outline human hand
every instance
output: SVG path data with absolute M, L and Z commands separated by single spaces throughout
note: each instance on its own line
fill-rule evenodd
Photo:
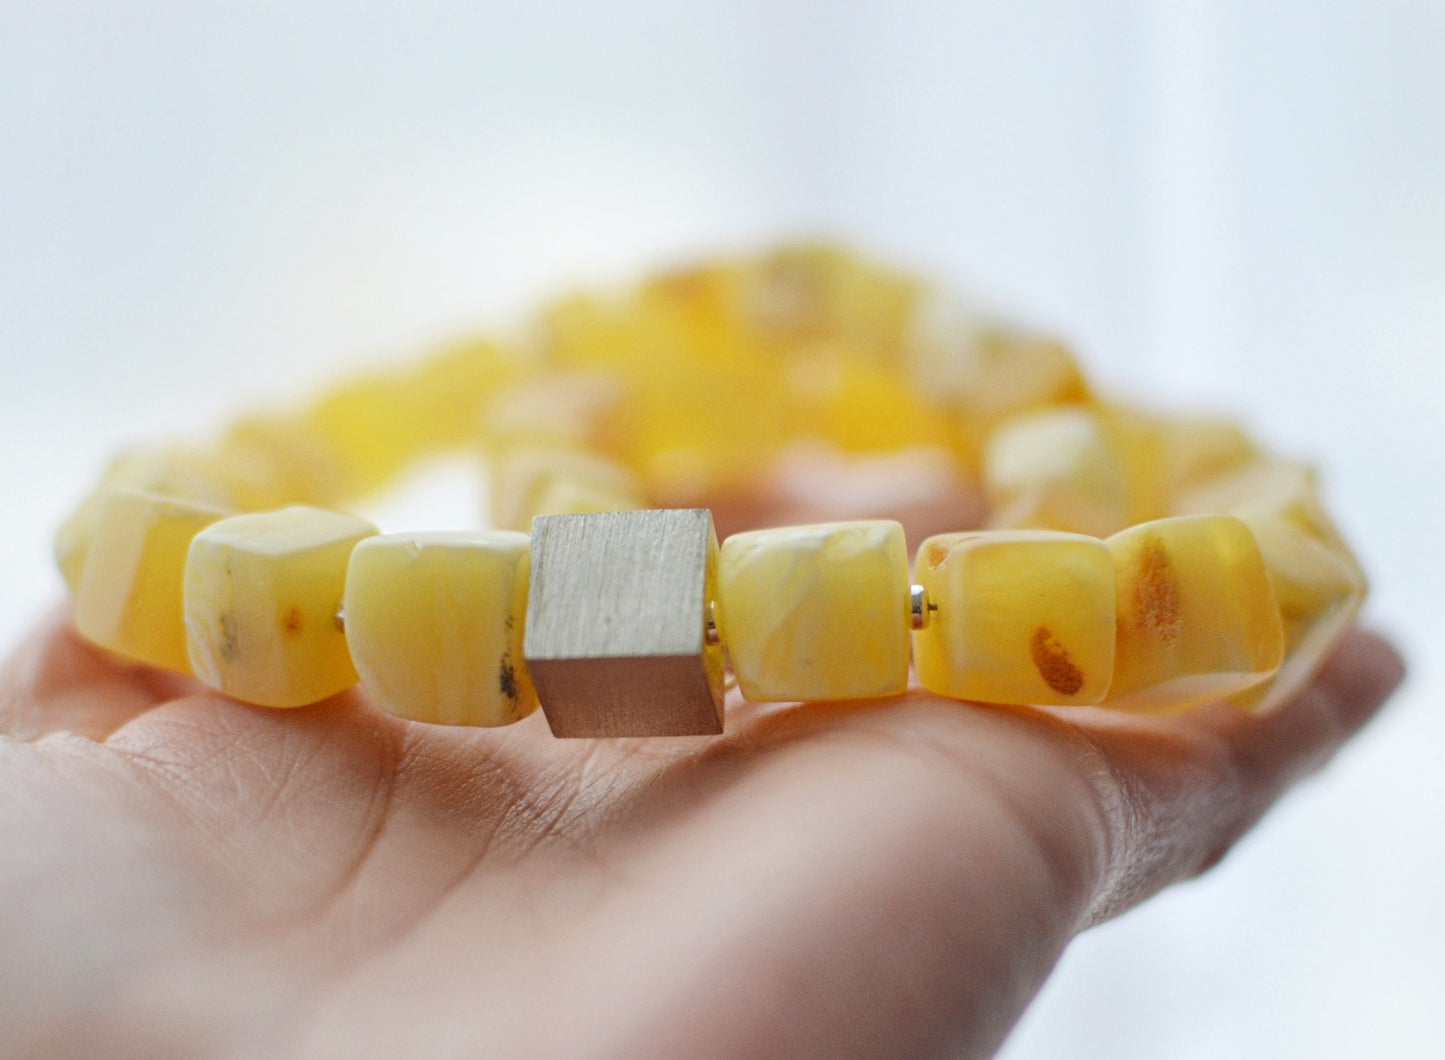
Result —
M 901 698 L 845 704 L 729 705 L 728 735 L 715 739 L 554 741 L 539 714 L 501 731 L 460 730 L 407 723 L 376 710 L 356 691 L 299 711 L 274 711 L 233 702 L 185 679 L 122 666 L 74 639 L 58 614 L 20 648 L 0 680 L 0 1048 L 15 1055 L 900 1056 L 987 1053 L 999 1044 L 1074 934 L 1213 864 L 1290 785 L 1323 763 L 1383 702 L 1403 674 L 1399 656 L 1380 638 L 1355 631 L 1309 689 L 1275 713 L 1255 719 L 1219 703 L 1170 719 L 1085 708 L 1048 710 L 968 705 L 916 690 Z

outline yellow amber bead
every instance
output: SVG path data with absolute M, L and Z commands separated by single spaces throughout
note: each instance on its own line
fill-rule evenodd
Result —
M 575 293 L 543 307 L 537 322 L 537 337 L 541 355 L 550 364 L 564 368 L 609 369 L 625 370 L 645 366 L 657 358 L 659 349 L 675 345 L 658 315 L 639 313 L 633 306 Z
M 554 371 L 513 382 L 499 388 L 484 405 L 481 426 L 482 440 L 493 446 L 519 443 L 587 447 L 598 435 L 600 422 L 622 397 L 623 384 L 617 375 L 603 371 L 578 371 Z
M 1242 518 L 1276 516 L 1283 518 L 1335 549 L 1359 569 L 1339 531 L 1320 500 L 1315 472 L 1308 464 L 1287 460 L 1264 460 L 1216 477 L 1181 495 L 1174 505 L 1174 514 L 1225 513 Z
M 490 462 L 490 521 L 499 528 L 528 531 L 537 515 L 626 510 L 642 507 L 636 478 L 624 466 L 587 450 L 559 445 L 514 444 L 503 447 Z
M 567 473 L 560 473 L 551 477 L 536 494 L 531 513 L 532 518 L 544 515 L 582 514 L 636 510 L 646 507 L 636 492 L 630 489 L 619 489 L 597 481 Z
M 411 461 L 442 448 L 459 446 L 479 437 L 482 404 L 489 390 L 509 378 L 515 367 L 498 348 L 484 341 L 462 343 L 437 353 L 410 372 L 382 372 L 357 377 L 326 392 L 298 421 L 303 430 L 318 441 L 332 460 L 348 496 L 366 493 L 383 485 Z
M 305 424 L 335 456 L 337 469 L 343 477 L 345 494 L 353 496 L 377 490 L 425 450 L 413 429 L 420 418 L 415 401 L 399 375 L 362 376 L 342 384 L 323 395 L 305 416 Z
M 138 491 L 118 490 L 107 495 L 98 507 L 95 529 L 75 599 L 74 623 L 78 632 L 91 642 L 140 662 L 180 672 L 190 672 L 182 607 L 182 588 L 188 549 L 194 535 L 229 513 L 219 508 Z
M 672 506 L 684 506 L 708 495 L 753 485 L 759 469 L 773 460 L 790 438 L 790 410 L 783 364 L 751 357 L 718 361 L 702 368 L 665 358 L 630 380 L 628 393 L 604 428 L 603 444 L 642 476 L 647 492 Z
M 1358 612 L 1366 592 L 1366 581 L 1352 558 L 1307 532 L 1297 524 L 1280 515 L 1258 515 L 1243 517 L 1258 542 L 1279 606 L 1285 644 L 1285 658 L 1274 677 L 1233 697 L 1236 705 L 1265 712 L 1299 691 L 1324 661 L 1327 654 Z
M 788 439 L 790 409 L 784 360 L 737 332 L 700 329 L 686 313 L 655 295 L 613 305 L 576 297 L 549 307 L 542 320 L 544 350 L 554 366 L 611 371 L 621 383 L 621 397 L 597 423 L 597 444 L 638 473 L 650 498 L 675 506 L 686 506 L 712 494 L 753 484 L 758 467 L 773 459 Z
M 1146 523 L 1118 533 L 1105 542 L 1113 558 L 1117 590 L 1117 644 L 1114 681 L 1106 705 L 1131 710 L 1180 709 L 1205 700 L 1227 696 L 1267 679 L 1278 668 L 1284 652 L 1279 609 L 1255 538 L 1241 520 L 1225 515 L 1175 517 Z
M 878 267 L 839 246 L 823 242 L 803 242 L 782 247 L 744 266 L 738 310 L 751 330 L 768 346 L 790 348 L 821 341 L 844 339 L 859 352 L 874 359 L 885 359 L 899 346 L 923 287 L 918 280 L 908 275 Z
M 1090 409 L 1105 443 L 1111 450 L 1123 479 L 1122 519 L 1101 537 L 1133 524 L 1163 517 L 1169 514 L 1163 472 L 1162 446 L 1164 421 L 1151 413 L 1120 404 L 1100 402 Z
M 720 548 L 717 577 L 717 622 L 744 697 L 761 701 L 862 698 L 900 694 L 906 687 L 909 661 L 910 599 L 907 549 L 902 525 L 891 520 L 871 520 L 751 531 L 731 535 Z
M 339 619 L 349 555 L 359 541 L 376 533 L 374 526 L 350 515 L 296 505 L 272 512 L 234 516 L 209 525 L 191 541 L 184 582 L 184 607 L 191 665 L 199 678 L 213 688 L 249 702 L 276 707 L 298 706 L 324 699 L 357 682 Z
M 1160 493 L 1167 497 L 1176 496 L 1204 482 L 1254 463 L 1261 458 L 1260 450 L 1237 422 L 1226 418 L 1205 416 L 1159 418 L 1158 433 L 1158 465 L 1157 480 L 1161 485 Z
M 1235 421 L 1205 415 L 1163 416 L 1123 404 L 1105 403 L 1095 407 L 1095 414 L 1124 470 L 1128 483 L 1127 526 L 1173 515 L 1176 498 L 1203 483 L 1259 459 L 1259 451 Z
M 1091 392 L 1069 348 L 1060 341 L 978 313 L 970 306 L 936 295 L 918 304 L 904 348 L 910 374 L 918 390 L 947 405 L 954 412 L 958 455 L 967 468 L 981 468 L 987 440 L 997 423 L 1017 413 L 1055 405 L 1083 404 L 1091 401 Z
M 103 475 L 100 485 L 71 513 L 58 529 L 54 543 L 56 563 L 73 596 L 78 592 L 87 554 L 101 509 L 112 493 L 122 489 L 138 490 L 224 508 L 238 507 L 237 499 L 216 476 L 214 462 L 207 452 L 197 447 L 177 445 L 162 445 L 126 450 L 113 460 Z
M 1128 485 L 1124 467 L 1094 411 L 1082 408 L 1056 408 L 1017 415 L 1002 423 L 989 439 L 984 470 L 985 495 L 990 508 L 989 525 L 1001 528 L 1040 528 L 1105 537 L 1128 524 Z
M 794 416 L 799 434 L 814 435 L 846 452 L 867 452 L 929 446 L 944 448 L 951 444 L 951 433 L 944 415 L 890 366 L 874 363 L 855 353 L 825 348 L 792 358 L 789 374 L 790 389 L 798 400 Z
M 530 537 L 519 532 L 398 533 L 365 539 L 352 552 L 346 580 L 344 614 L 351 657 L 367 691 L 378 705 L 399 716 L 425 722 L 479 726 L 507 725 L 533 712 L 538 702 L 522 653 L 529 573 Z
M 459 447 L 475 441 L 480 433 L 480 417 L 488 396 L 512 377 L 518 368 L 517 360 L 500 347 L 485 339 L 472 338 L 452 344 L 432 354 L 403 380 L 419 419 L 413 426 L 419 440 L 426 449 Z
M 745 270 L 736 264 L 719 262 L 673 268 L 645 281 L 639 293 L 639 299 L 645 304 L 660 306 L 677 314 L 690 330 L 705 334 L 719 334 L 737 329 L 743 317 L 741 302 L 747 277 Z
M 1108 691 L 1114 667 L 1115 574 L 1108 549 L 1097 537 L 1032 529 L 938 535 L 924 540 L 918 551 L 914 573 L 936 611 L 926 627 L 913 633 L 914 665 L 921 683 L 930 690 L 956 698 L 998 703 L 1055 705 L 1099 703 Z
M 266 467 L 271 479 L 272 495 L 246 507 L 252 510 L 263 510 L 288 504 L 301 503 L 323 506 L 340 502 L 349 484 L 335 453 L 319 433 L 300 416 L 253 414 L 234 422 L 221 438 L 220 449 L 224 452 L 248 455 Z
M 1304 463 L 1274 459 L 1256 461 L 1214 478 L 1179 496 L 1175 506 L 1178 513 L 1221 512 L 1236 515 L 1256 533 L 1279 598 L 1286 643 L 1286 662 L 1268 688 L 1245 694 L 1236 701 L 1266 710 L 1296 690 L 1311 675 L 1361 606 L 1369 588 L 1367 576 L 1321 501 L 1313 469 Z

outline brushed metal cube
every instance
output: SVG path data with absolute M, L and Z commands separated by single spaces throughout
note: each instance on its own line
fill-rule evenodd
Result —
M 722 733 L 724 656 L 720 647 L 706 643 L 706 615 L 714 596 L 717 544 L 711 513 L 704 509 L 634 511 L 537 517 L 533 523 L 532 562 L 523 653 L 553 735 L 560 737 L 674 736 Z

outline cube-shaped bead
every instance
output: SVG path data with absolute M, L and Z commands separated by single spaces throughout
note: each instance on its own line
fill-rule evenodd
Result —
M 378 373 L 356 377 L 322 394 L 301 419 L 301 425 L 331 456 L 345 494 L 353 496 L 369 492 L 385 484 L 405 466 L 428 450 L 425 427 L 432 411 L 422 406 L 417 392 L 403 375 Z
M 636 493 L 630 490 L 614 488 L 606 484 L 567 473 L 559 473 L 548 480 L 535 495 L 532 519 L 542 515 L 581 514 L 635 510 L 645 506 Z
M 750 531 L 731 535 L 721 546 L 718 569 L 718 623 L 743 695 L 752 700 L 844 699 L 896 695 L 906 689 L 909 663 L 910 607 L 908 557 L 903 527 L 895 521 L 871 520 Z
M 105 471 L 100 484 L 67 518 L 56 532 L 54 548 L 57 565 L 72 594 L 77 593 L 99 514 L 110 494 L 121 489 L 137 490 L 229 509 L 237 508 L 238 500 L 216 473 L 215 462 L 211 455 L 198 448 L 174 445 L 128 449 L 114 459 Z
M 76 595 L 74 618 L 77 631 L 88 640 L 134 660 L 179 672 L 190 672 L 182 607 L 182 589 L 189 545 L 196 533 L 230 513 L 221 508 L 123 488 L 106 493 L 97 510 L 93 535 Z
M 620 464 L 594 452 L 564 444 L 504 444 L 494 456 L 490 468 L 490 512 L 493 524 L 504 529 L 527 530 L 538 515 L 573 514 L 641 508 L 636 477 Z
M 247 510 L 260 510 L 298 503 L 322 506 L 339 502 L 349 486 L 338 457 L 319 432 L 305 417 L 293 414 L 253 414 L 233 422 L 221 439 L 220 450 L 247 456 L 267 467 L 272 496 L 263 503 L 247 506 Z
M 952 697 L 993 703 L 1059 705 L 1099 703 L 1108 691 L 1114 666 L 1114 569 L 1105 543 L 1090 536 L 1050 531 L 1016 530 L 937 535 L 924 541 L 918 550 L 914 577 L 924 588 L 935 611 L 928 625 L 913 634 L 914 663 L 920 682 L 931 690 Z
M 191 541 L 184 583 L 184 608 L 191 663 L 197 676 L 212 688 L 252 703 L 276 707 L 298 706 L 321 700 L 354 684 L 357 679 L 339 619 L 349 555 L 359 541 L 376 533 L 372 524 L 349 515 L 296 505 L 271 512 L 239 515 L 211 524 Z
M 895 348 L 920 292 L 920 283 L 911 276 L 879 267 L 836 245 L 823 242 L 803 242 L 783 246 L 759 258 L 746 261 L 738 282 L 740 301 L 734 310 L 767 342 L 797 346 L 843 338 L 870 354 Z
M 1285 646 L 1284 659 L 1274 677 L 1231 698 L 1238 706 L 1260 711 L 1269 711 L 1300 690 L 1318 668 L 1360 608 L 1366 592 L 1365 580 L 1353 558 L 1314 536 L 1287 517 L 1262 515 L 1243 518 L 1259 545 L 1280 610 Z
M 1166 515 L 1174 498 L 1206 481 L 1230 473 L 1261 459 L 1260 450 L 1237 422 L 1226 418 L 1196 415 L 1190 416 L 1159 417 L 1155 445 L 1156 478 L 1161 496 L 1166 499 Z
M 997 424 L 1016 413 L 1049 406 L 1081 404 L 1090 400 L 1090 391 L 1069 348 L 1057 340 L 981 313 L 973 307 L 935 294 L 918 302 L 905 344 L 910 374 L 920 391 L 952 408 L 956 422 L 959 457 L 967 468 L 976 469 L 982 465 L 986 440 Z
M 1203 483 L 1259 459 L 1259 451 L 1237 423 L 1227 419 L 1201 415 L 1162 415 L 1122 403 L 1098 403 L 1092 409 L 1127 478 L 1128 507 L 1125 522 L 1115 529 L 1180 513 L 1173 510 L 1177 498 Z
M 1233 694 L 1267 679 L 1279 667 L 1284 649 L 1278 605 L 1255 538 L 1241 520 L 1225 515 L 1175 517 L 1142 524 L 1116 534 L 1106 542 L 1114 563 L 1117 592 L 1117 642 L 1114 681 L 1105 705 L 1130 710 L 1170 710 Z
M 558 737 L 660 736 L 721 733 L 723 653 L 706 639 L 706 609 L 715 596 L 717 542 L 710 512 L 703 510 L 652 510 L 646 511 L 539 517 L 535 522 L 524 654 L 551 730 Z
M 1314 469 L 1294 461 L 1258 461 L 1215 478 L 1178 499 L 1176 514 L 1223 513 L 1239 517 L 1256 536 L 1280 604 L 1280 616 L 1285 624 L 1286 655 L 1292 656 L 1307 640 L 1314 659 L 1290 666 L 1271 683 L 1272 690 L 1299 684 L 1298 674 L 1310 674 L 1363 603 L 1369 588 L 1366 574 L 1319 498 Z M 1307 614 L 1325 618 L 1324 628 L 1332 633 L 1302 633 Z
M 522 654 L 531 538 L 515 531 L 410 533 L 375 536 L 361 541 L 351 553 L 344 596 L 345 627 L 352 660 L 364 686 L 376 704 L 399 716 L 426 722 L 481 726 L 507 725 L 532 712 L 538 704 Z
M 997 527 L 1049 529 L 1104 537 L 1128 524 L 1128 485 L 1124 467 L 1097 416 L 1089 409 L 1065 407 L 1020 414 L 1002 423 L 989 438 L 985 463 L 985 490 L 990 509 L 990 525 Z
M 535 445 L 586 448 L 592 445 L 601 421 L 622 397 L 623 387 L 620 380 L 608 373 L 576 370 L 537 372 L 517 381 L 497 388 L 485 403 L 480 425 L 482 435 L 487 444 L 494 446 L 527 443 Z
M 431 353 L 403 378 L 421 418 L 413 425 L 425 449 L 452 448 L 474 442 L 480 437 L 483 411 L 487 397 L 509 382 L 518 368 L 518 361 L 513 352 L 482 337 L 471 337 L 454 342 Z
M 1321 501 L 1314 470 L 1308 464 L 1286 460 L 1261 460 L 1212 478 L 1181 494 L 1175 501 L 1171 515 L 1227 514 L 1245 518 L 1281 516 L 1338 551 L 1357 567 L 1342 536 Z
M 674 349 L 663 346 L 656 361 L 633 378 L 624 399 L 604 429 L 607 442 L 624 462 L 638 471 L 648 495 L 666 499 L 703 497 L 755 484 L 757 469 L 770 463 L 787 442 L 791 407 L 781 360 L 752 357 L 687 364 L 678 359 Z M 719 395 L 745 395 L 748 400 L 720 400 Z
M 878 363 L 860 354 L 826 345 L 813 350 L 796 351 L 789 356 L 789 390 L 794 399 L 794 413 L 800 434 L 814 436 L 846 452 L 876 452 L 918 447 L 947 447 L 952 439 L 947 414 L 898 373 L 892 363 Z

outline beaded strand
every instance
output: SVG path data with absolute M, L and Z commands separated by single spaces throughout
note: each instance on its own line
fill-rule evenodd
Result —
M 1161 415 L 1099 398 L 1062 342 L 976 312 L 916 279 L 830 246 L 804 245 L 662 274 L 614 300 L 572 295 L 543 309 L 525 341 L 459 343 L 407 369 L 347 381 L 301 410 L 240 418 L 209 445 L 153 447 L 123 453 L 57 533 L 56 554 L 81 636 L 129 660 L 195 675 L 212 688 L 251 703 L 284 708 L 319 701 L 360 681 L 378 706 L 417 721 L 486 726 L 513 723 L 541 704 L 556 735 L 615 736 L 721 732 L 725 664 L 748 700 L 877 698 L 902 694 L 912 671 L 928 690 L 977 702 L 1166 711 L 1224 697 L 1247 709 L 1268 709 L 1301 687 L 1357 612 L 1367 591 L 1362 571 L 1322 506 L 1310 468 L 1266 454 L 1231 420 Z M 910 564 L 901 524 L 877 519 L 744 531 L 718 544 L 708 507 L 745 492 L 763 470 L 805 439 L 855 456 L 926 449 L 943 455 L 986 502 L 984 526 L 924 539 Z M 476 451 L 488 467 L 494 530 L 389 534 L 337 508 L 386 484 L 419 457 L 454 448 Z

